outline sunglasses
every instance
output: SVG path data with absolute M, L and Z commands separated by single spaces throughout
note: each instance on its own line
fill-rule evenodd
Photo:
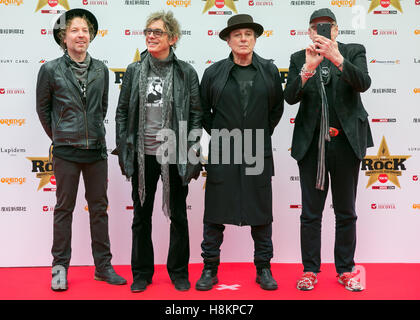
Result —
M 147 28 L 143 30 L 145 36 L 149 36 L 153 33 L 155 37 L 160 37 L 164 34 L 166 34 L 168 33 L 160 29 L 155 29 Z

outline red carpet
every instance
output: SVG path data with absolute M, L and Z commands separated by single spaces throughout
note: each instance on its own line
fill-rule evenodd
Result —
M 53 292 L 50 288 L 51 268 L 0 268 L 0 300 L 420 300 L 420 280 L 418 276 L 420 269 L 420 264 L 362 264 L 366 281 L 366 291 L 355 293 L 347 291 L 336 281 L 334 264 L 323 264 L 318 279 L 319 281 L 314 290 L 309 292 L 301 292 L 295 288 L 296 279 L 301 275 L 302 268 L 300 264 L 272 264 L 272 270 L 273 274 L 279 285 L 279 289 L 275 291 L 263 291 L 255 282 L 255 269 L 252 263 L 222 263 L 219 269 L 219 284 L 215 286 L 213 290 L 206 292 L 199 292 L 194 289 L 195 282 L 201 276 L 202 264 L 190 264 L 190 280 L 192 284 L 192 289 L 186 292 L 177 292 L 171 283 L 164 264 L 156 266 L 153 282 L 145 292 L 134 294 L 130 292 L 130 285 L 132 281 L 130 266 L 115 266 L 116 271 L 128 280 L 128 284 L 123 286 L 114 286 L 101 282 L 93 280 L 94 267 L 71 267 L 68 275 L 69 289 L 65 292 Z

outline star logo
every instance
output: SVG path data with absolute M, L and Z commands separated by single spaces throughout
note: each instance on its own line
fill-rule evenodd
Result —
M 221 8 L 226 5 L 229 8 L 234 12 L 237 13 L 236 5 L 233 2 L 238 0 L 204 0 L 202 1 L 206 1 L 206 3 L 202 13 L 205 13 L 213 7 L 216 6 L 217 8 Z
M 369 13 L 379 6 L 385 7 L 385 8 L 391 5 L 396 8 L 396 9 L 402 13 L 403 13 L 402 7 L 400 3 L 400 0 L 372 0 L 370 6 L 368 10 L 368 14 Z
M 52 164 L 49 157 L 27 157 L 28 160 L 32 162 L 32 172 L 36 172 L 36 178 L 40 179 L 40 182 L 37 191 L 38 191 L 46 185 L 51 182 L 51 183 L 55 184 L 55 182 L 54 173 L 52 168 Z
M 68 5 L 68 0 L 39 0 L 35 12 L 39 11 L 40 9 L 44 7 L 48 4 L 50 7 L 54 7 L 59 4 L 67 10 L 70 10 L 69 3 Z
M 111 71 L 115 73 L 115 82 L 116 84 L 120 84 L 120 88 L 121 86 L 122 80 L 124 75 L 126 71 L 126 68 L 109 68 Z M 141 60 L 140 52 L 138 48 L 137 47 L 134 57 L 133 62 L 136 62 Z
M 406 170 L 404 162 L 412 156 L 408 155 L 391 155 L 386 142 L 385 137 L 383 137 L 376 156 L 365 156 L 362 162 L 362 166 L 361 170 L 366 171 L 365 175 L 370 177 L 366 188 L 368 188 L 373 184 L 378 181 L 383 183 L 387 181 L 391 182 L 398 187 L 401 188 L 398 177 L 402 175 L 402 171 Z

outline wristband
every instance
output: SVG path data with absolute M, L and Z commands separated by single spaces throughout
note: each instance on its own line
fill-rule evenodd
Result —
M 313 71 L 309 71 L 306 69 L 306 65 L 305 63 L 302 67 L 299 75 L 303 77 L 304 79 L 308 79 L 315 75 L 316 71 L 316 69 L 312 70 Z

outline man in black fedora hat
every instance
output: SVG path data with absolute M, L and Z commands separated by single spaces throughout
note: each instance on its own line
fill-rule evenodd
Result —
M 210 290 L 217 281 L 217 272 L 220 261 L 220 247 L 223 241 L 224 224 L 251 226 L 251 234 L 255 244 L 254 261 L 257 271 L 256 280 L 264 290 L 275 290 L 278 286 L 271 273 L 270 262 L 273 256 L 272 233 L 272 201 L 271 178 L 274 174 L 271 141 L 271 136 L 283 113 L 283 92 L 278 70 L 271 60 L 263 59 L 254 52 L 255 41 L 264 31 L 263 26 L 254 22 L 252 16 L 245 14 L 238 14 L 228 19 L 227 26 L 218 34 L 222 40 L 226 41 L 231 50 L 229 57 L 214 64 L 205 70 L 200 87 L 202 106 L 204 114 L 203 127 L 211 136 L 206 184 L 203 240 L 201 245 L 204 262 L 204 270 L 196 285 L 196 290 Z M 218 134 L 223 131 L 228 132 L 228 148 L 223 147 L 225 143 L 220 144 L 220 137 L 224 140 L 225 136 Z M 238 150 L 234 133 L 244 138 Z M 255 158 L 255 162 L 248 162 L 247 158 L 251 153 Z M 226 162 L 225 156 L 230 156 Z
M 291 105 L 300 103 L 294 126 L 291 154 L 297 161 L 299 168 L 302 200 L 301 227 L 301 247 L 304 272 L 296 284 L 299 290 L 312 290 L 317 282 L 317 275 L 320 271 L 321 228 L 322 214 L 329 187 L 328 172 L 331 182 L 332 198 L 336 222 L 336 232 L 334 253 L 335 265 L 338 276 L 338 281 L 351 291 L 361 291 L 363 288 L 352 272 L 354 268 L 354 255 L 356 243 L 356 219 L 355 204 L 360 162 L 366 153 L 366 148 L 373 145 L 368 119 L 368 115 L 362 103 L 360 93 L 370 88 L 371 80 L 368 73 L 365 47 L 359 44 L 345 44 L 337 42 L 338 29 L 336 17 L 330 9 L 325 8 L 314 11 L 309 21 L 309 36 L 313 43 L 304 50 L 298 51 L 291 56 L 287 85 L 285 91 L 285 100 Z
M 52 250 L 53 260 L 51 289 L 55 291 L 67 290 L 67 272 L 70 264 L 71 250 L 71 230 L 72 216 L 76 201 L 80 176 L 82 172 L 86 191 L 85 196 L 88 203 L 92 243 L 91 244 L 95 267 L 95 279 L 117 285 L 126 283 L 125 279 L 116 274 L 111 264 L 110 242 L 108 233 L 107 162 L 104 121 L 107 112 L 109 79 L 107 67 L 101 62 L 91 57 L 87 51 L 90 43 L 95 37 L 98 29 L 97 20 L 91 12 L 83 9 L 72 9 L 60 16 L 54 27 L 54 40 L 64 49 L 64 56 L 44 64 L 39 71 L 36 92 L 36 109 L 41 123 L 47 135 L 52 141 L 53 168 L 56 181 L 56 195 L 57 201 L 54 211 L 53 240 Z

